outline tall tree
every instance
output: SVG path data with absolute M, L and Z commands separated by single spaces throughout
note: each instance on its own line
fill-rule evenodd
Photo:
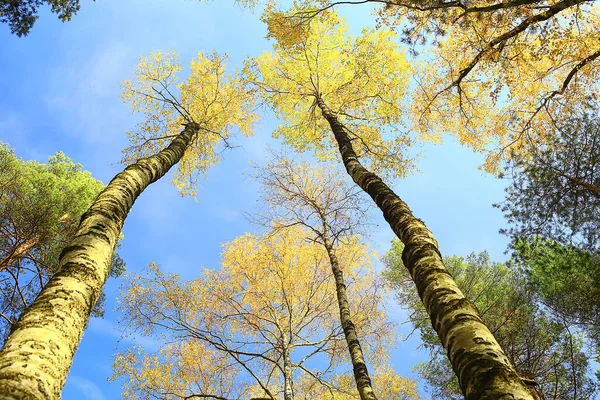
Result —
M 494 1 L 480 0 L 469 1 L 411 0 L 314 0 L 302 2 L 311 5 L 311 9 L 291 13 L 297 24 L 337 5 L 360 4 L 370 3 L 376 6 L 380 26 L 388 26 L 401 31 L 403 40 L 416 52 L 422 48 L 427 54 L 428 68 L 415 73 L 416 81 L 409 118 L 423 135 L 441 138 L 442 133 L 454 133 L 463 144 L 471 146 L 477 151 L 489 151 L 484 168 L 490 172 L 499 172 L 502 158 L 523 150 L 522 145 L 528 141 L 542 140 L 553 133 L 553 121 L 574 113 L 584 104 L 586 97 L 596 95 L 600 78 L 600 47 L 597 40 L 597 28 L 600 17 L 595 0 L 562 0 L 549 3 L 539 0 Z
M 536 382 L 536 389 L 543 399 L 594 399 L 595 385 L 588 375 L 589 369 L 588 357 L 583 352 L 583 339 L 570 325 L 558 320 L 538 305 L 536 293 L 531 290 L 526 277 L 514 268 L 508 268 L 504 263 L 491 263 L 487 252 L 463 257 L 452 256 L 444 258 L 445 263 L 463 292 L 478 308 L 485 323 L 492 331 L 518 372 L 526 378 Z M 402 264 L 401 255 L 403 245 L 395 240 L 390 250 L 383 259 L 386 269 L 385 275 L 390 283 L 396 290 L 396 297 L 401 305 L 406 308 L 414 328 L 419 330 L 424 347 L 430 351 L 430 359 L 417 367 L 429 386 L 434 398 L 445 399 L 462 399 L 459 386 L 444 355 L 444 349 L 428 323 L 426 312 L 410 286 L 410 278 L 404 270 L 397 267 Z
M 281 14 L 274 12 L 267 17 L 271 35 L 278 40 L 273 53 L 264 54 L 248 66 L 249 79 L 253 81 L 266 101 L 285 121 L 275 133 L 299 150 L 314 149 L 317 155 L 331 157 L 336 143 L 347 173 L 376 203 L 396 235 L 405 245 L 403 257 L 433 325 L 447 352 L 466 399 L 492 399 L 510 395 L 517 399 L 530 399 L 538 397 L 530 384 L 519 376 L 490 331 L 483 323 L 476 308 L 462 293 L 444 266 L 435 238 L 422 221 L 414 217 L 407 204 L 386 185 L 374 171 L 401 174 L 406 173 L 406 165 L 400 151 L 410 143 L 408 136 L 400 134 L 390 143 L 386 132 L 402 122 L 401 98 L 406 86 L 407 64 L 394 42 L 394 34 L 385 30 L 373 31 L 366 29 L 359 38 L 350 38 L 334 12 L 322 13 L 307 26 L 280 19 Z
M 225 245 L 220 270 L 204 270 L 199 278 L 185 282 L 176 275 L 164 274 L 154 264 L 146 276 L 131 277 L 124 285 L 121 296 L 122 324 L 130 331 L 136 331 L 164 342 L 157 354 L 148 354 L 140 349 L 127 351 L 116 356 L 113 378 L 124 378 L 124 397 L 139 399 L 213 398 L 218 399 L 234 399 L 252 398 L 273 399 L 318 398 L 351 399 L 356 397 L 343 362 L 348 358 L 343 331 L 335 315 L 338 309 L 335 293 L 335 282 L 329 270 L 329 258 L 321 245 L 306 241 L 306 228 L 295 227 L 258 236 L 246 234 Z M 355 320 L 367 342 L 370 356 L 379 363 L 385 364 L 395 332 L 383 309 L 381 286 L 368 266 L 369 256 L 363 244 L 355 241 L 340 248 L 338 255 L 345 268 Z M 415 384 L 402 378 L 389 376 L 385 377 L 403 388 L 393 398 L 417 398 Z
M 61 152 L 50 157 L 46 165 L 33 161 L 26 162 L 15 155 L 8 145 L 0 143 L 0 333 L 0 342 L 3 342 L 20 313 L 26 308 L 53 274 L 60 251 L 73 236 L 81 216 L 104 186 L 79 164 L 75 164 Z M 118 276 L 124 271 L 124 263 L 115 252 L 109 276 Z M 97 301 L 94 310 L 94 316 L 100 316 L 103 312 L 102 301 Z
M 511 184 L 506 190 L 506 200 L 498 206 L 504 212 L 510 227 L 505 233 L 513 238 L 528 238 L 532 240 L 537 236 L 555 240 L 565 245 L 574 245 L 590 252 L 598 252 L 600 248 L 600 121 L 596 108 L 598 103 L 591 103 L 587 111 L 555 123 L 555 133 L 543 143 L 528 143 L 527 148 L 527 155 L 516 155 L 507 166 L 507 177 L 511 180 Z
M 352 317 L 354 310 L 350 310 L 343 268 L 337 255 L 339 248 L 344 243 L 351 242 L 359 232 L 364 231 L 365 219 L 365 206 L 359 198 L 358 188 L 350 186 L 339 177 L 339 172 L 334 168 L 313 168 L 306 162 L 300 164 L 280 155 L 264 167 L 258 169 L 257 176 L 263 187 L 263 203 L 268 205 L 263 223 L 275 229 L 299 225 L 308 228 L 309 239 L 323 246 L 327 253 L 335 282 L 340 319 L 352 363 L 355 382 L 361 400 L 376 399 L 363 352 Z
M 115 176 L 83 215 L 74 237 L 62 251 L 56 272 L 37 298 L 21 316 L 0 353 L 0 399 L 58 399 L 75 352 L 92 309 L 107 278 L 112 255 L 126 217 L 136 199 L 147 186 L 164 176 L 173 165 L 180 163 L 174 180 L 182 192 L 192 193 L 194 179 L 217 161 L 215 151 L 229 136 L 235 126 L 248 134 L 253 117 L 249 110 L 250 94 L 244 91 L 237 76 L 225 77 L 224 59 L 215 54 L 210 55 L 198 54 L 198 58 L 191 63 L 191 74 L 185 82 L 176 84 L 176 73 L 182 68 L 172 53 L 165 57 L 155 52 L 150 59 L 143 58 L 137 68 L 137 82 L 124 84 L 124 99 L 131 101 L 134 111 L 142 111 L 147 116 L 137 132 L 129 133 L 134 145 L 125 154 L 136 161 Z

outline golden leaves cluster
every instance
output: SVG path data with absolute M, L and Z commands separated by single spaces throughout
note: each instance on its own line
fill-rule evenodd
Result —
M 237 238 L 225 247 L 222 260 L 223 271 L 228 277 L 229 284 L 243 291 L 245 304 L 263 318 L 265 313 L 271 316 L 273 326 L 268 328 L 274 333 L 280 330 L 294 332 L 307 338 L 322 332 L 333 332 L 339 329 L 339 320 L 335 286 L 327 253 L 321 245 L 305 240 L 312 235 L 304 228 L 295 227 L 285 230 L 279 230 L 274 234 L 262 237 L 248 234 Z M 344 269 L 352 305 L 362 302 L 362 307 L 356 307 L 356 324 L 368 331 L 370 326 L 384 337 L 391 333 L 385 322 L 387 318 L 384 310 L 380 308 L 379 295 L 375 293 L 379 284 L 371 267 L 372 259 L 364 244 L 355 239 L 339 247 L 338 258 Z M 333 340 L 330 345 L 335 358 L 345 357 L 347 350 L 343 341 Z M 258 321 L 254 321 L 258 326 L 263 325 Z
M 150 354 L 140 349 L 119 354 L 114 361 L 114 378 L 125 378 L 125 395 L 133 399 L 146 393 L 171 393 L 182 396 L 200 392 L 238 399 L 257 392 L 256 383 L 247 373 L 237 373 L 243 369 L 229 353 L 207 343 L 206 339 L 249 353 L 260 354 L 265 357 L 242 357 L 248 367 L 276 393 L 281 380 L 277 376 L 280 369 L 267 359 L 280 362 L 282 340 L 286 334 L 296 364 L 308 353 L 313 351 L 327 358 L 335 369 L 325 373 L 335 377 L 340 372 L 348 373 L 349 359 L 343 332 L 340 326 L 334 281 L 325 249 L 319 244 L 305 240 L 308 235 L 307 229 L 293 228 L 262 236 L 246 234 L 225 245 L 220 270 L 205 270 L 200 278 L 184 282 L 176 275 L 163 273 L 156 265 L 151 265 L 146 276 L 128 278 L 122 289 L 120 307 L 124 317 L 121 323 L 129 329 L 155 338 L 161 345 L 158 353 Z M 364 244 L 356 241 L 339 247 L 338 253 L 346 278 L 354 321 L 362 339 L 372 345 L 366 346 L 367 357 L 375 366 L 386 362 L 394 337 L 394 327 L 388 320 L 382 301 L 385 292 L 371 267 L 372 260 Z M 321 385 L 314 378 L 299 367 L 295 367 L 294 379 L 313 382 L 307 388 Z M 354 389 L 353 382 L 348 381 L 346 390 L 351 393 Z M 303 386 L 297 385 L 296 394 L 300 394 Z M 235 382 L 233 389 L 223 383 Z
M 587 99 L 596 96 L 600 79 L 600 43 L 597 30 L 600 19 L 599 9 L 590 2 L 570 6 L 549 18 L 536 22 L 530 22 L 561 2 L 552 1 L 542 6 L 537 2 L 526 2 L 511 4 L 493 11 L 476 12 L 494 4 L 483 0 L 466 2 L 464 7 L 445 7 L 421 12 L 413 8 L 389 6 L 380 11 L 380 17 L 391 26 L 405 26 L 407 16 L 413 28 L 411 34 L 414 40 L 427 29 L 438 29 L 446 34 L 438 38 L 439 44 L 427 49 L 428 66 L 420 70 L 410 113 L 414 128 L 427 138 L 439 139 L 442 134 L 450 133 L 475 150 L 488 153 L 484 167 L 487 172 L 497 173 L 503 157 L 507 157 L 552 135 L 557 129 L 556 122 L 575 114 L 578 108 L 585 107 Z M 519 27 L 529 23 L 528 27 L 517 34 Z
M 377 400 L 419 400 L 420 398 L 415 381 L 399 376 L 390 367 L 381 367 L 376 372 L 371 374 L 372 384 L 376 389 Z M 340 400 L 357 400 L 358 398 L 353 387 L 355 385 L 354 378 L 351 374 L 344 374 L 336 377 L 334 385 L 340 388 L 351 388 L 354 390 L 343 391 L 339 391 L 331 393 L 322 387 L 311 387 L 306 398 Z M 308 382 L 301 381 L 297 383 L 300 388 L 309 383 Z
M 181 193 L 194 195 L 198 178 L 219 160 L 219 151 L 225 146 L 229 146 L 229 139 L 238 131 L 245 135 L 252 135 L 252 127 L 257 118 L 253 111 L 254 100 L 252 93 L 248 91 L 238 73 L 226 74 L 226 57 L 216 53 L 206 54 L 201 52 L 190 62 L 188 78 L 180 82 L 177 75 L 184 69 L 174 52 L 167 53 L 155 52 L 148 58 L 142 57 L 137 67 L 134 81 L 124 81 L 122 98 L 131 104 L 133 112 L 143 113 L 144 119 L 136 130 L 128 133 L 132 145 L 124 151 L 124 162 L 130 163 L 140 158 L 156 153 L 166 146 L 173 137 L 180 133 L 185 123 L 194 122 L 200 125 L 200 131 L 178 165 L 174 178 L 174 183 Z
M 121 399 L 149 400 L 159 398 L 170 398 L 174 396 L 190 396 L 196 393 L 210 393 L 227 398 L 237 396 L 235 377 L 240 370 L 220 354 L 202 343 L 197 341 L 187 341 L 166 345 L 156 354 L 148 354 L 141 348 L 131 348 L 116 356 L 113 365 L 113 374 L 111 380 L 126 376 L 129 378 L 122 381 Z
M 375 172 L 404 176 L 413 168 L 412 161 L 405 153 L 411 142 L 409 135 L 402 131 L 403 113 L 403 97 L 407 89 L 410 68 L 408 62 L 399 48 L 395 34 L 388 30 L 377 31 L 365 29 L 359 37 L 352 37 L 348 32 L 346 25 L 335 12 L 322 12 L 303 24 L 301 33 L 284 29 L 273 22 L 269 26 L 271 35 L 277 39 L 274 50 L 248 62 L 245 70 L 250 80 L 259 90 L 261 96 L 283 122 L 273 134 L 299 151 L 313 150 L 318 158 L 328 160 L 337 157 L 336 145 L 329 126 L 316 105 L 316 99 L 321 98 L 345 126 L 355 142 L 355 150 Z M 267 21 L 277 21 L 277 15 Z

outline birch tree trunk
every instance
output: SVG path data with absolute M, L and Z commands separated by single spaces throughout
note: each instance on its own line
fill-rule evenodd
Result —
M 200 128 L 197 123 L 188 123 L 183 131 L 162 151 L 150 157 L 138 161 L 114 177 L 82 217 L 76 235 L 61 253 L 56 273 L 28 309 L 23 312 L 8 338 L 0 354 L 0 400 L 46 400 L 59 398 L 74 356 L 93 307 L 107 278 L 113 252 L 125 220 L 136 199 L 148 186 L 162 177 L 180 160 Z
M 338 259 L 332 244 L 327 236 L 327 229 L 323 237 L 324 245 L 327 251 L 335 281 L 337 297 L 340 315 L 340 320 L 344 333 L 352 363 L 355 382 L 360 396 L 360 400 L 377 400 L 372 385 L 360 343 L 357 335 L 355 326 L 351 319 L 349 305 L 343 273 L 340 267 Z
M 283 364 L 284 392 L 284 400 L 293 400 L 293 386 L 292 375 L 293 373 L 292 368 L 292 364 L 289 345 L 289 340 L 285 332 L 284 332 L 282 336 L 282 348 Z
M 403 261 L 416 285 L 419 295 L 431 319 L 432 324 L 446 350 L 466 400 L 483 400 L 502 399 L 523 400 L 539 399 L 532 382 L 522 379 L 518 374 L 489 330 L 483 322 L 476 307 L 464 296 L 445 267 L 435 238 L 422 221 L 414 217 L 407 204 L 400 199 L 377 175 L 367 170 L 360 162 L 352 146 L 351 140 L 342 124 L 318 95 L 316 100 L 324 118 L 328 121 L 336 140 L 346 170 L 355 183 L 365 191 L 377 204 L 393 231 L 405 246 L 402 257 Z

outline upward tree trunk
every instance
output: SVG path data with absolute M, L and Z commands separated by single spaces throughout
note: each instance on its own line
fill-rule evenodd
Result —
M 93 307 L 107 278 L 113 252 L 126 217 L 136 199 L 146 187 L 166 174 L 170 168 L 180 160 L 199 128 L 197 123 L 188 123 L 185 128 L 164 150 L 150 157 L 140 160 L 117 175 L 113 179 L 99 195 L 82 217 L 76 234 L 61 254 L 56 273 L 28 309 L 24 311 L 15 325 L 0 354 L 0 400 L 38 400 L 58 399 L 77 348 Z
M 284 392 L 284 400 L 293 400 L 294 396 L 293 396 L 292 363 L 290 354 L 289 341 L 287 336 L 284 331 L 282 338 L 282 354 L 283 358 Z
M 405 246 L 402 257 L 403 261 L 416 285 L 420 297 L 431 319 L 432 324 L 445 348 L 466 400 L 519 399 L 539 399 L 534 389 L 519 376 L 490 331 L 484 324 L 475 306 L 466 299 L 443 264 L 436 240 L 422 221 L 414 217 L 408 206 L 375 174 L 367 170 L 360 162 L 353 148 L 350 138 L 334 113 L 327 107 L 322 98 L 317 97 L 317 105 L 321 109 L 323 116 L 329 123 L 336 140 L 345 168 L 355 183 L 368 193 L 380 209 L 393 231 Z
M 338 259 L 332 244 L 327 235 L 327 229 L 323 237 L 323 241 L 329 257 L 332 270 L 335 280 L 337 296 L 341 322 L 350 355 L 353 368 L 354 377 L 361 400 L 377 400 L 372 385 L 355 327 L 351 319 L 349 306 L 343 273 L 340 267 Z

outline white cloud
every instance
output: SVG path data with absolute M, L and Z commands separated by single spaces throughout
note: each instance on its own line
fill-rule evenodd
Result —
M 87 400 L 104 400 L 106 399 L 99 387 L 92 381 L 88 379 L 79 376 L 69 375 L 67 379 L 68 383 L 75 387 L 79 389 L 83 395 L 83 398 Z

